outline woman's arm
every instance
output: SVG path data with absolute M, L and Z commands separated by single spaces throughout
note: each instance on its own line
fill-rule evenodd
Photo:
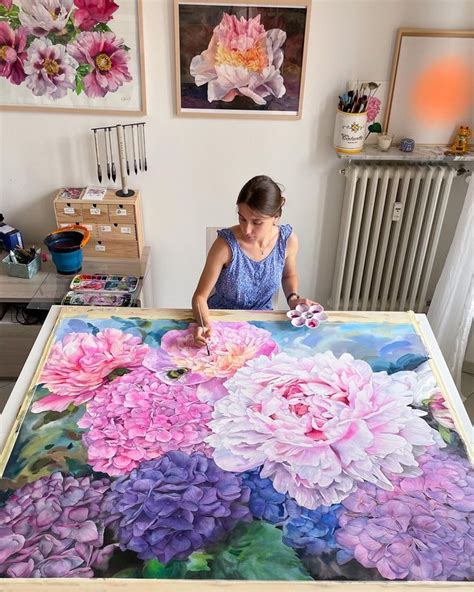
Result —
M 211 292 L 214 287 L 221 272 L 224 266 L 231 262 L 232 254 L 228 244 L 223 238 L 218 237 L 212 245 L 207 257 L 205 265 L 196 289 L 192 298 L 192 306 L 194 318 L 197 324 L 194 335 L 196 344 L 201 346 L 205 345 L 210 336 L 210 319 L 207 301 Z
M 296 263 L 296 259 L 298 250 L 298 239 L 295 233 L 293 231 L 287 241 L 285 263 L 282 275 L 282 286 L 289 308 L 293 309 L 299 304 L 316 304 L 311 300 L 306 298 L 298 294 L 298 287 L 299 283 Z

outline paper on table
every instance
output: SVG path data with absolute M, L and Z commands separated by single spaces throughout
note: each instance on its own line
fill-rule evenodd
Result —
M 99 187 L 87 186 L 81 199 L 84 200 L 99 201 L 103 199 L 108 189 L 104 187 Z

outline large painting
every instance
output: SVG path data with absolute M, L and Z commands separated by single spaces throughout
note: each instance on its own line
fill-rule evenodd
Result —
M 0 108 L 37 110 L 58 109 L 73 112 L 104 112 L 112 114 L 146 113 L 141 16 L 141 0 L 0 0 Z
M 311 0 L 237 0 L 228 3 L 209 0 L 175 0 L 175 14 L 177 105 L 177 115 L 236 116 L 296 119 L 301 118 L 305 67 Z
M 146 310 L 106 312 L 68 308 L 60 313 L 2 458 L 0 525 L 0 573 L 6 578 L 113 578 L 207 580 L 467 581 L 473 578 L 474 535 L 474 473 L 453 402 L 445 398 L 416 322 L 407 313 L 333 315 L 316 329 L 294 328 L 282 313 L 215 313 L 209 354 L 193 344 L 189 313 Z
M 393 60 L 392 75 L 386 112 L 384 129 L 394 134 L 397 138 L 408 137 L 413 138 L 418 144 L 447 145 L 453 141 L 460 126 L 474 127 L 474 30 L 461 30 L 457 31 L 443 30 L 400 29 Z

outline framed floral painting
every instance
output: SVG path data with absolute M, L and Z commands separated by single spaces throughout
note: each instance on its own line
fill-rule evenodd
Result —
M 146 113 L 144 72 L 141 0 L 0 0 L 0 109 L 57 110 L 76 112 L 106 112 L 110 114 Z
M 227 3 L 208 0 L 175 0 L 176 81 L 177 85 L 177 114 L 185 116 L 213 116 L 300 119 L 302 114 L 304 79 L 310 17 L 311 0 L 236 0 Z

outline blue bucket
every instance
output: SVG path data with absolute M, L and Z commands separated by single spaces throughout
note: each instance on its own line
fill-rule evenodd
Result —
M 48 248 L 52 256 L 53 261 L 59 274 L 69 275 L 78 273 L 81 270 L 83 258 L 82 248 L 86 245 L 90 238 L 90 234 L 87 228 L 79 225 L 71 225 L 51 232 L 45 239 L 44 242 Z

